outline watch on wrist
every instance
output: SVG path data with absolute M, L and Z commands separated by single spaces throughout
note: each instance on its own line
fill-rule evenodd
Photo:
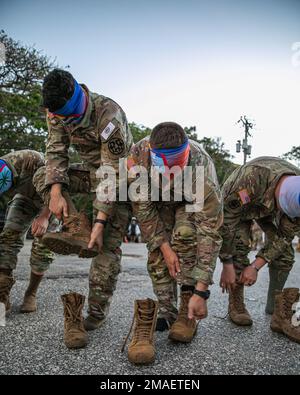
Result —
M 106 226 L 108 222 L 108 221 L 100 219 L 95 219 L 94 222 L 94 224 L 98 223 L 103 225 L 105 228 Z
M 204 299 L 204 300 L 208 300 L 210 296 L 210 294 L 211 294 L 209 290 L 205 291 L 200 291 L 195 289 L 195 290 L 192 292 L 196 295 Z

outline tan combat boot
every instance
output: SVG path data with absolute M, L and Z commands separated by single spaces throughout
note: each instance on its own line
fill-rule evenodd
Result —
M 10 299 L 9 301 L 10 292 L 15 282 L 14 278 L 13 277 L 11 273 L 10 275 L 0 271 L 0 303 L 3 303 L 5 306 L 7 316 L 10 312 L 11 308 Z
M 229 295 L 229 316 L 232 322 L 240 326 L 251 326 L 253 323 L 252 319 L 248 311 L 245 306 L 244 299 L 244 286 L 239 284 L 236 284 L 235 288 Z
M 23 303 L 20 310 L 21 313 L 31 313 L 36 311 L 37 307 L 36 296 L 39 285 L 43 278 L 43 275 L 38 275 L 32 272 L 31 273 L 30 282 L 28 287 L 25 293 Z
M 133 336 L 128 348 L 128 359 L 132 364 L 143 365 L 147 365 L 153 363 L 155 359 L 155 348 L 153 343 L 157 317 L 158 307 L 158 303 L 150 299 L 135 301 L 134 316 L 133 322 L 129 334 L 126 339 L 122 351 L 123 351 L 133 328 Z
M 173 341 L 187 343 L 191 342 L 195 335 L 197 330 L 197 321 L 194 319 L 188 319 L 188 306 L 191 296 L 192 298 L 193 292 L 191 291 L 181 291 L 181 301 L 180 308 L 178 314 L 177 320 L 175 322 L 171 327 L 169 334 L 169 339 Z
M 85 297 L 79 294 L 75 293 L 69 293 L 71 294 L 62 295 L 61 297 L 64 307 L 64 341 L 66 346 L 70 349 L 75 349 L 84 348 L 87 344 L 87 334 L 84 328 L 83 321 L 83 317 L 82 312 L 85 300 Z
M 88 249 L 88 245 L 90 240 L 91 230 L 91 225 L 85 213 L 81 212 L 82 213 L 71 214 L 66 218 L 64 219 L 62 232 L 54 233 L 46 233 L 42 239 L 43 244 L 52 251 L 58 254 L 65 255 L 75 254 L 82 258 L 91 258 L 96 256 L 100 253 L 96 247 L 92 249 Z
M 298 288 L 286 288 L 281 292 L 277 291 L 275 298 L 275 310 L 271 322 L 271 327 L 272 331 L 285 334 L 289 339 L 295 342 L 300 343 L 300 323 L 297 319 L 295 312 L 293 309 L 297 303 L 300 304 L 300 296 Z

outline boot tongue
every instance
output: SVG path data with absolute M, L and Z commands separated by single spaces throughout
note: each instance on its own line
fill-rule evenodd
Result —
M 149 321 L 149 319 L 152 319 L 154 304 L 152 300 L 150 299 L 148 299 L 144 301 L 138 301 L 138 317 L 143 321 Z

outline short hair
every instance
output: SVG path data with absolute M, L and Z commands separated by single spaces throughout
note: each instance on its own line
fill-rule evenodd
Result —
M 54 112 L 58 110 L 63 107 L 72 96 L 74 92 L 75 86 L 75 82 L 74 78 L 71 73 L 64 70 L 58 69 L 53 69 L 44 79 L 42 90 L 43 100 L 43 106 L 51 111 L 49 112 Z
M 187 139 L 187 135 L 182 127 L 176 123 L 172 122 L 165 122 L 157 125 L 152 131 L 150 138 L 150 144 L 152 148 L 161 149 L 176 148 L 184 144 Z

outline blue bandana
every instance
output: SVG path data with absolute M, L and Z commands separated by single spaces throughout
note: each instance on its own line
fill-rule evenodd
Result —
M 0 195 L 1 195 L 6 192 L 12 187 L 13 183 L 13 176 L 12 172 L 7 165 L 6 162 L 0 159 Z
M 78 81 L 74 80 L 75 82 L 74 92 L 72 96 L 66 104 L 60 109 L 54 112 L 54 114 L 66 117 L 68 117 L 78 118 L 82 117 L 85 111 L 86 105 L 86 97 L 84 92 L 82 88 L 77 82 Z

